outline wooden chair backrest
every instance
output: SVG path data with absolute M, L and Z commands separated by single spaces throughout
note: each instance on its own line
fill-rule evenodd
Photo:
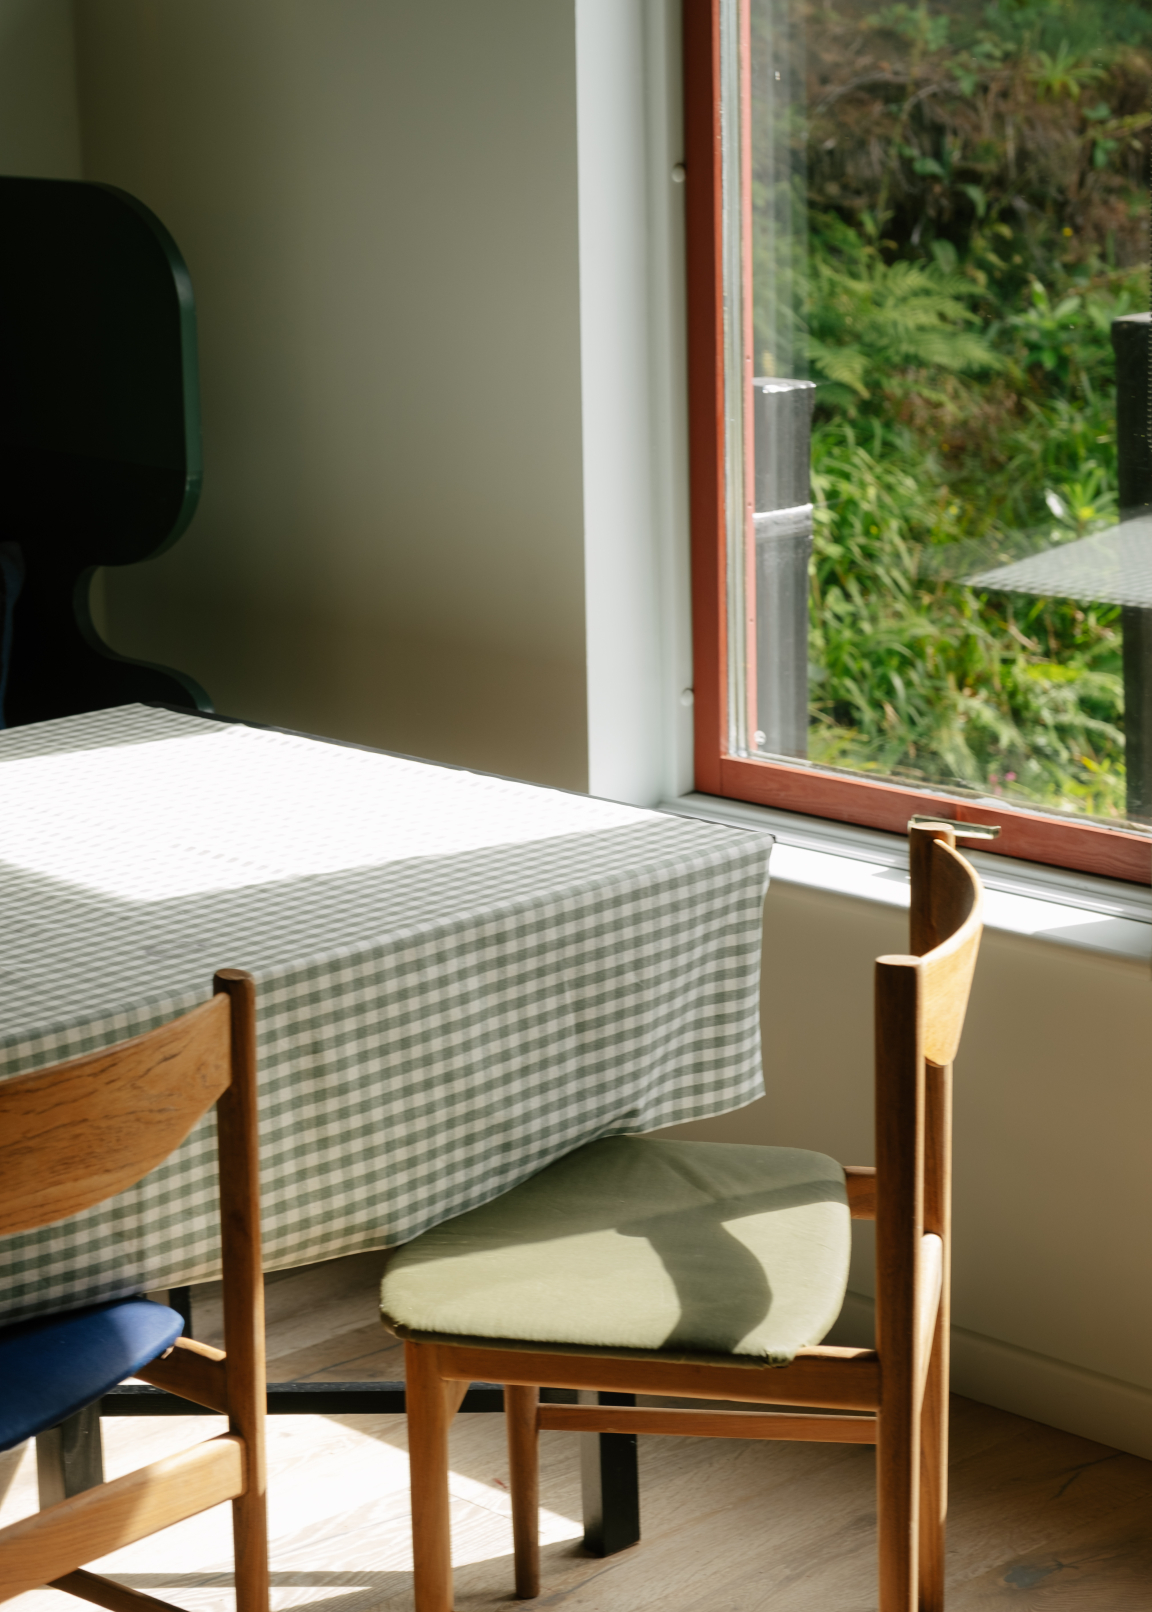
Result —
M 935 1065 L 952 1064 L 959 1046 L 982 930 L 983 889 L 975 869 L 956 851 L 953 831 L 932 825 L 913 825 L 909 831 L 912 896 L 910 915 L 910 950 L 923 961 L 924 1056 Z
M 880 957 L 876 965 L 876 1323 L 886 1385 L 920 1380 L 925 1356 L 917 1328 L 923 1295 L 925 1234 L 938 1240 L 945 1321 L 950 1238 L 951 1160 L 951 1064 L 959 1045 L 982 929 L 982 886 L 976 873 L 956 850 L 952 829 L 936 824 L 910 827 L 912 955 Z
M 190 1132 L 201 1117 L 230 1086 L 232 1079 L 232 1037 L 230 995 L 223 991 L 203 1006 L 154 1030 L 101 1051 L 0 1082 L 0 1235 L 11 1235 L 62 1220 L 126 1190 L 162 1162 Z
M 910 826 L 911 909 L 910 916 L 911 955 L 883 956 L 876 962 L 877 1079 L 881 1084 L 897 1048 L 940 1067 L 952 1063 L 958 1048 L 982 933 L 983 887 L 973 867 L 956 851 L 953 831 L 945 825 Z

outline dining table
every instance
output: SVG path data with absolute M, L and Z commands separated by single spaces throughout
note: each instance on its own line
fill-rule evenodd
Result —
M 0 731 L 0 1079 L 100 1048 L 155 1027 L 209 998 L 216 968 L 243 967 L 256 979 L 262 1233 L 268 1271 L 401 1245 L 431 1226 L 494 1198 L 578 1146 L 607 1135 L 648 1132 L 738 1108 L 761 1096 L 759 940 L 772 836 L 756 830 L 627 805 L 294 732 L 165 706 L 129 705 Z M 208 1115 L 161 1167 L 105 1204 L 43 1229 L 0 1239 L 0 1324 L 129 1294 L 208 1282 L 219 1276 L 213 1115 Z

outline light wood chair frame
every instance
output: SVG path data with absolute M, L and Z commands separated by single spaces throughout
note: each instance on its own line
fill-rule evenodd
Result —
M 942 823 L 909 828 L 912 896 L 909 955 L 880 957 L 875 964 L 876 1166 L 845 1169 L 851 1216 L 876 1221 L 876 1348 L 803 1347 L 787 1368 L 603 1354 L 411 1335 L 405 1336 L 416 1612 L 451 1612 L 453 1597 L 450 1549 L 448 1431 L 470 1380 L 503 1382 L 510 1463 L 516 1595 L 527 1600 L 539 1594 L 537 1434 L 541 1429 L 861 1443 L 877 1445 L 880 1612 L 940 1612 L 944 1604 L 944 1546 L 947 1497 L 952 1064 L 959 1042 L 982 929 L 982 886 L 972 867 L 955 850 L 955 829 Z M 539 1403 L 539 1387 L 548 1387 L 798 1407 L 774 1412 Z
M 140 1369 L 138 1377 L 228 1417 L 228 1433 L 58 1502 L 0 1530 L 0 1601 L 47 1583 L 115 1612 L 178 1612 L 167 1603 L 85 1570 L 83 1564 L 227 1500 L 232 1502 L 237 1612 L 268 1612 L 268 1567 L 264 1425 L 266 1404 L 263 1291 L 260 1232 L 254 983 L 245 972 L 224 969 L 215 975 L 213 1000 L 147 1034 L 0 1084 L 0 1236 L 63 1220 L 128 1188 L 166 1158 L 215 1102 L 217 1122 L 225 1351 L 179 1338 L 172 1350 Z

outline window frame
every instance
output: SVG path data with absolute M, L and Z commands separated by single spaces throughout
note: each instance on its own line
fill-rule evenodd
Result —
M 914 813 L 935 813 L 964 823 L 1001 825 L 1000 837 L 980 847 L 997 854 L 1145 885 L 1152 884 L 1152 839 L 1138 832 L 949 793 L 941 788 L 915 788 L 888 780 L 851 777 L 807 765 L 731 755 L 728 751 L 728 633 L 724 371 L 724 318 L 720 32 L 722 0 L 683 0 L 683 56 L 689 486 L 694 703 L 695 785 L 698 792 L 901 834 Z M 752 374 L 748 317 L 744 317 L 745 380 Z M 740 0 L 743 36 L 747 34 L 749 0 Z

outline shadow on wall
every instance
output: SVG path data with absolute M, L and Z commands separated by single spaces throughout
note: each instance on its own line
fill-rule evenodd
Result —
M 211 664 L 213 701 L 218 712 L 580 792 L 588 788 L 584 665 L 569 658 L 537 659 L 448 635 L 439 638 L 363 616 L 301 606 L 281 597 L 206 599 L 154 588 L 163 560 L 149 566 L 104 573 L 109 635 L 123 653 L 145 653 L 145 647 L 161 643 L 177 664 Z

